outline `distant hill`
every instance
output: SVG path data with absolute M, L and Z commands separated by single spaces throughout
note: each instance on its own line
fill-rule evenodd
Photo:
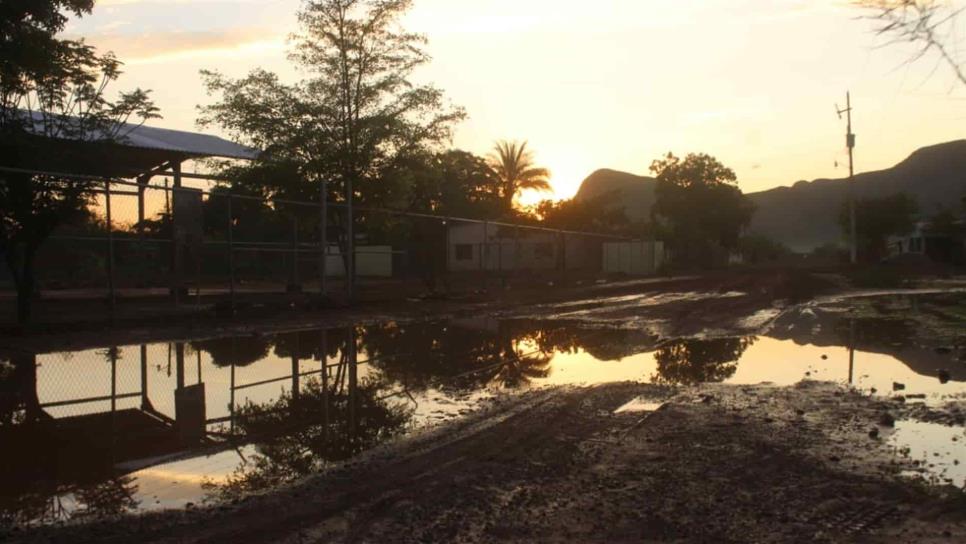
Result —
M 654 193 L 656 182 L 655 178 L 608 169 L 601 169 L 594 172 L 583 181 L 574 198 L 578 200 L 588 200 L 600 197 L 613 202 L 614 207 L 623 206 L 628 218 L 633 221 L 637 221 L 650 218 L 650 211 L 655 199 Z
M 841 233 L 836 221 L 837 214 L 846 197 L 847 179 L 819 179 L 812 181 L 800 181 L 789 187 L 780 187 L 747 195 L 758 206 L 749 231 L 781 241 L 796 251 L 807 251 L 826 243 L 841 242 Z M 923 214 L 932 214 L 942 205 L 956 209 L 960 206 L 960 200 L 966 193 L 966 139 L 919 149 L 891 169 L 857 174 L 855 178 L 855 190 L 858 197 L 878 196 L 904 192 L 916 198 Z M 654 201 L 655 179 L 611 170 L 598 170 L 585 180 L 576 195 L 577 200 L 612 193 L 615 206 L 622 205 L 631 219 L 647 218 Z

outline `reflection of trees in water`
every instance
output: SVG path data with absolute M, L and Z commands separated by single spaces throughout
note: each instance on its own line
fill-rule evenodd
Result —
M 915 334 L 913 321 L 900 318 L 861 318 L 840 319 L 835 322 L 834 329 L 839 338 L 842 345 L 870 351 L 881 351 L 885 348 L 894 351 L 900 351 L 893 348 L 908 345 Z
M 350 381 L 347 388 L 334 383 L 323 387 L 321 380 L 314 378 L 306 382 L 297 395 L 286 393 L 275 401 L 262 404 L 250 403 L 240 408 L 236 414 L 235 427 L 239 440 L 255 442 L 255 453 L 221 484 L 206 483 L 207 490 L 223 499 L 272 487 L 318 471 L 330 463 L 345 460 L 360 452 L 401 433 L 413 415 L 411 409 L 379 398 L 385 393 L 385 383 L 365 379 L 353 388 Z
M 22 492 L 10 497 L 3 497 L 0 503 L 0 527 L 24 526 L 30 524 L 47 524 L 65 520 L 86 518 L 91 519 L 107 517 L 133 512 L 140 506 L 136 496 L 138 489 L 133 477 L 127 476 L 116 477 L 94 474 L 89 477 L 94 481 L 66 483 L 55 483 L 47 477 L 35 479 L 28 492 Z
M 15 425 L 44 418 L 37 393 L 36 356 L 31 354 L 15 354 L 7 361 L 0 362 L 0 431 L 6 426 Z
M 471 389 L 494 383 L 507 387 L 524 386 L 533 380 L 547 377 L 551 369 L 550 363 L 554 352 L 572 352 L 590 345 L 601 346 L 608 342 L 607 336 L 622 336 L 622 331 L 601 331 L 581 329 L 568 325 L 522 320 L 518 321 L 501 321 L 475 327 L 439 322 L 391 323 L 366 327 L 362 332 L 362 346 L 387 380 L 398 382 L 411 389 L 440 388 Z
M 137 509 L 139 502 L 135 497 L 138 489 L 132 476 L 122 476 L 85 486 L 80 486 L 72 490 L 73 497 L 78 503 L 78 507 L 71 517 L 99 517 L 114 516 L 133 511 Z
M 63 485 L 52 488 L 36 489 L 32 492 L 20 495 L 10 501 L 5 501 L 0 508 L 0 526 L 10 527 L 31 524 L 47 524 L 72 519 L 109 517 L 132 512 L 137 509 L 139 503 L 135 497 L 138 489 L 132 477 L 124 476 L 105 479 L 94 483 Z
M 233 365 L 238 366 L 247 366 L 265 358 L 269 353 L 272 343 L 271 337 L 256 335 L 247 335 L 238 337 L 220 338 L 194 341 L 189 344 L 195 350 L 208 352 L 214 365 L 221 367 Z
M 650 379 L 655 383 L 681 385 L 689 385 L 707 382 L 721 382 L 734 375 L 740 357 L 747 348 L 754 343 L 756 337 L 742 337 L 740 338 L 686 339 L 674 341 L 665 345 L 656 352 L 657 374 Z
M 216 366 L 246 366 L 264 359 L 274 350 L 275 355 L 282 358 L 291 358 L 321 360 L 320 356 L 324 345 L 328 358 L 337 355 L 344 347 L 348 334 L 348 329 L 330 329 L 325 331 L 317 330 L 309 330 L 268 335 L 249 335 L 193 341 L 189 344 L 193 349 L 207 352 Z

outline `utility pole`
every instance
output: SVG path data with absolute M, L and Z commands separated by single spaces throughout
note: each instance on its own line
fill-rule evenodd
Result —
M 840 120 L 844 112 L 847 117 L 847 126 L 846 141 L 849 159 L 849 176 L 847 184 L 847 194 L 849 211 L 850 231 L 850 261 L 853 265 L 857 263 L 857 237 L 855 200 L 854 189 L 854 179 L 853 150 L 855 146 L 855 135 L 852 131 L 850 93 L 847 91 L 846 100 L 846 106 L 843 110 L 836 107 Z

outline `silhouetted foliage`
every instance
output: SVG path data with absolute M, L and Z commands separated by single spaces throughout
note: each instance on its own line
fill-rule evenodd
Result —
M 666 157 L 654 161 L 650 168 L 657 178 L 656 199 L 652 213 L 655 220 L 672 252 L 672 258 L 677 265 L 710 267 L 726 261 L 728 251 L 737 249 L 740 233 L 750 222 L 755 207 L 739 190 L 735 173 L 708 154 L 689 154 L 683 160 L 670 153 Z
M 791 256 L 792 252 L 788 247 L 777 241 L 762 235 L 747 235 L 741 237 L 738 242 L 738 249 L 745 263 L 750 264 L 758 264 L 781 261 Z
M 24 0 L 0 5 L 0 155 L 4 166 L 74 172 L 96 172 L 99 165 L 89 157 L 87 144 L 123 140 L 127 133 L 123 123 L 133 119 L 142 122 L 159 116 L 146 91 L 121 92 L 112 102 L 105 92 L 108 85 L 119 77 L 121 63 L 110 53 L 100 55 L 82 41 L 57 39 L 67 21 L 66 11 L 80 17 L 90 12 L 94 3 L 89 0 Z M 38 249 L 59 225 L 84 215 L 93 195 L 94 183 L 89 180 L 4 172 L 0 176 L 0 252 L 12 276 L 18 294 L 17 319 L 23 325 L 29 321 L 35 285 L 35 256 Z M 72 140 L 78 145 L 62 144 Z
M 959 52 L 958 45 L 950 40 L 955 39 L 955 23 L 964 7 L 951 1 L 937 0 L 853 0 L 852 4 L 870 13 L 867 17 L 878 24 L 877 33 L 887 37 L 893 42 L 914 44 L 918 49 L 909 62 L 917 61 L 933 51 L 951 69 L 959 82 L 966 85 L 966 71 L 961 60 L 957 56 Z
M 495 218 L 500 215 L 502 202 L 498 178 L 485 159 L 468 152 L 459 150 L 450 150 L 428 156 L 414 162 L 411 168 L 403 169 L 400 174 L 412 178 L 404 182 L 410 187 L 407 209 L 443 215 L 476 218 Z
M 488 159 L 497 179 L 500 197 L 503 204 L 504 212 L 512 215 L 514 200 L 519 193 L 524 190 L 532 190 L 544 192 L 553 190 L 549 183 L 550 174 L 549 170 L 535 165 L 532 152 L 527 147 L 528 142 L 500 141 L 495 144 L 494 149 Z
M 731 377 L 737 369 L 737 363 L 743 353 L 755 340 L 754 336 L 741 338 L 687 339 L 673 341 L 657 351 L 655 357 L 657 364 L 657 375 L 652 377 L 652 382 L 675 385 L 692 385 L 705 382 L 721 382 Z
M 333 385 L 323 389 L 320 379 L 307 380 L 297 396 L 287 392 L 274 402 L 259 404 L 250 403 L 240 408 L 236 416 L 236 428 L 241 438 L 254 441 L 257 451 L 221 484 L 207 483 L 206 488 L 224 498 L 233 497 L 269 488 L 318 471 L 334 462 L 343 461 L 402 432 L 412 416 L 411 410 L 379 399 L 385 384 L 371 380 L 363 380 L 356 388 L 340 389 Z
M 220 96 L 216 103 L 202 108 L 202 124 L 221 126 L 237 139 L 265 151 L 259 160 L 250 166 L 226 172 L 251 187 L 262 185 L 266 193 L 304 200 L 317 199 L 323 182 L 328 182 L 329 200 L 345 201 L 350 183 L 354 200 L 361 205 L 398 207 L 407 200 L 407 187 L 402 185 L 403 178 L 395 175 L 402 164 L 431 152 L 450 137 L 453 124 L 464 118 L 463 110 L 446 106 L 441 90 L 412 82 L 413 71 L 430 60 L 423 48 L 426 37 L 399 29 L 399 22 L 411 6 L 411 0 L 318 0 L 305 2 L 299 13 L 300 32 L 295 35 L 291 58 L 300 72 L 310 76 L 292 85 L 281 82 L 277 75 L 261 68 L 236 81 L 213 71 L 203 72 L 209 93 Z M 368 225 L 385 217 L 366 217 L 364 213 L 356 218 Z M 337 225 L 345 222 L 344 214 L 329 214 Z M 339 230 L 338 239 L 345 247 L 344 230 Z
M 855 203 L 857 246 L 860 260 L 874 262 L 887 256 L 887 237 L 907 234 L 913 229 L 918 206 L 914 198 L 902 193 L 894 195 L 857 199 Z M 844 203 L 839 213 L 839 224 L 846 236 L 850 235 L 849 209 L 848 203 Z
M 556 201 L 547 199 L 540 202 L 534 208 L 533 213 L 540 218 L 543 224 L 550 227 L 571 230 L 642 236 L 648 234 L 648 226 L 632 224 L 621 207 L 614 207 L 611 203 L 612 196 L 608 193 L 589 199 L 580 200 L 572 199 L 567 199 Z
M 269 353 L 271 346 L 271 338 L 266 336 L 253 334 L 251 335 L 192 341 L 190 344 L 193 349 L 208 352 L 214 365 L 222 367 L 232 365 L 239 366 L 246 366 L 265 358 Z

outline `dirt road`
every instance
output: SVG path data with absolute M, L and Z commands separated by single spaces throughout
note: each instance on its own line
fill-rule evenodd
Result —
M 898 480 L 904 466 L 882 444 L 890 429 L 882 424 L 884 413 L 896 413 L 902 406 L 864 397 L 830 384 L 807 382 L 791 388 L 709 385 L 674 392 L 643 384 L 615 384 L 586 389 L 560 389 L 535 392 L 439 431 L 373 453 L 370 458 L 267 495 L 251 497 L 234 505 L 151 515 L 71 528 L 52 528 L 26 535 L 12 535 L 12 542 L 274 542 L 522 542 L 545 541 L 608 542 L 962 542 L 966 535 L 966 505 L 962 493 L 946 494 Z M 613 413 L 618 407 L 641 395 L 663 404 L 655 411 Z

